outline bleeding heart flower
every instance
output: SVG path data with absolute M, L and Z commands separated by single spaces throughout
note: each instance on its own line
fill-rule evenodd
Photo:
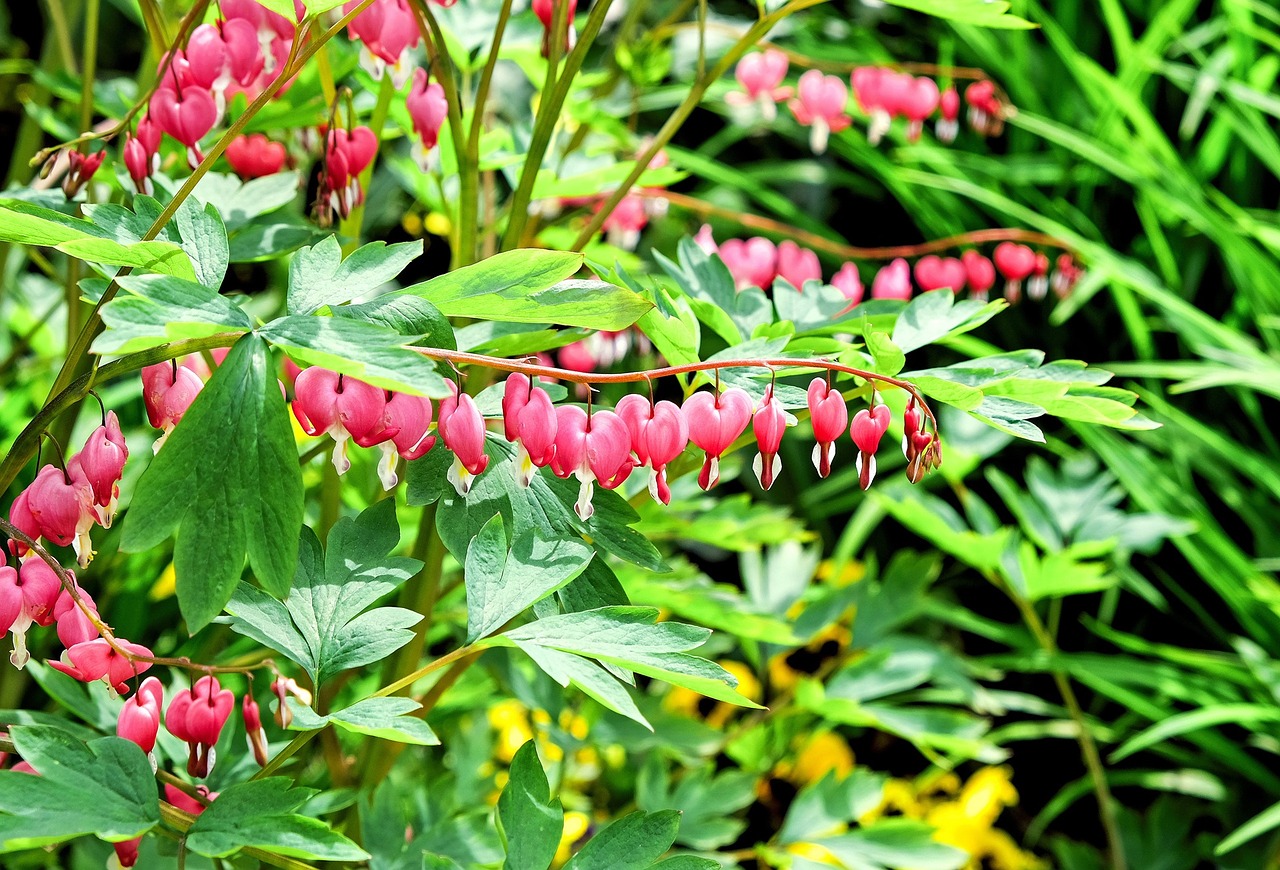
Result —
M 150 668 L 151 662 L 137 660 L 129 656 L 152 657 L 151 650 L 144 646 L 120 639 L 114 640 L 114 647 L 105 637 L 74 645 L 64 653 L 61 661 L 49 661 L 50 666 L 85 683 L 101 680 L 115 695 L 122 695 L 128 692 L 127 681 Z
M 891 413 L 887 405 L 879 404 L 871 409 L 862 409 L 855 414 L 850 427 L 850 435 L 860 453 L 855 462 L 861 487 L 865 490 L 872 484 L 876 471 L 875 454 L 882 438 L 888 428 L 891 418 Z
M 409 462 L 424 455 L 434 446 L 436 439 L 428 433 L 432 418 L 432 405 L 428 398 L 399 393 L 391 393 L 385 405 L 382 424 L 384 429 L 395 432 L 391 439 L 380 444 L 383 456 L 377 471 L 385 491 L 391 491 L 399 481 L 396 471 L 397 455 Z
M 825 153 L 830 132 L 839 132 L 849 126 L 851 119 L 846 112 L 848 97 L 848 89 L 843 80 L 836 76 L 828 76 L 817 70 L 810 70 L 801 76 L 798 83 L 797 98 L 792 100 L 789 105 L 794 116 L 800 124 L 811 127 L 810 146 L 815 155 Z
M 234 172 L 245 180 L 272 175 L 281 172 L 289 156 L 283 143 L 270 141 L 263 133 L 238 136 L 230 142 L 224 154 Z
M 188 774 L 202 778 L 209 774 L 215 763 L 214 747 L 234 706 L 234 694 L 229 690 L 223 689 L 214 675 L 207 675 L 197 680 L 190 691 L 179 691 L 170 703 L 165 716 L 165 725 L 171 734 L 189 744 Z
M 940 117 L 935 126 L 935 134 L 941 142 L 949 143 L 955 140 L 959 127 L 958 120 L 960 109 L 960 97 L 955 87 L 951 87 L 942 93 L 939 101 Z
M 58 576 L 41 558 L 29 558 L 18 569 L 8 566 L 0 566 L 0 637 L 12 630 L 14 637 L 10 660 L 15 667 L 22 669 L 30 658 L 25 641 L 26 633 L 32 624 L 47 626 L 54 620 L 53 612 L 61 586 Z
M 851 262 L 846 262 L 832 278 L 831 284 L 839 290 L 849 301 L 851 307 L 861 303 L 864 293 L 864 288 L 856 265 Z
M 754 287 L 770 289 L 777 274 L 778 250 L 774 243 L 762 237 L 754 237 L 747 240 L 729 239 L 719 246 L 718 254 L 734 278 L 739 290 Z
M 707 454 L 699 477 L 699 485 L 707 491 L 719 481 L 719 458 L 745 430 L 752 417 L 752 403 L 748 393 L 738 388 L 732 387 L 717 395 L 707 391 L 696 392 L 685 401 L 682 411 L 687 422 L 690 440 Z
M 604 409 L 589 415 L 581 406 L 565 405 L 556 409 L 557 431 L 551 468 L 558 477 L 576 476 L 580 482 L 579 497 L 575 504 L 575 511 L 582 520 L 589 520 L 594 513 L 592 502 L 594 483 L 598 482 L 606 489 L 614 489 L 626 479 L 635 465 L 630 453 L 631 439 L 626 425 L 618 415 Z
M 652 497 L 663 504 L 669 504 L 671 497 L 666 471 L 666 466 L 683 452 L 689 440 L 687 421 L 679 406 L 665 400 L 654 403 L 642 396 L 632 394 L 623 397 L 618 403 L 616 412 L 626 425 L 631 438 L 632 450 L 641 465 L 648 466 L 651 470 L 649 489 Z
M 759 408 L 754 412 L 752 424 L 759 450 L 752 467 L 763 490 L 770 489 L 782 466 L 781 458 L 777 455 L 787 423 L 784 409 L 774 395 L 772 386 L 767 388 Z
M 66 154 L 69 169 L 63 179 L 62 186 L 65 195 L 69 198 L 74 198 L 79 192 L 90 180 L 102 164 L 106 156 L 106 151 L 100 151 L 90 154 L 86 154 L 70 149 Z
M 1027 246 L 1011 242 L 1002 242 L 994 249 L 993 256 L 995 268 L 1006 278 L 1005 297 L 1012 302 L 1016 302 L 1021 296 L 1021 282 L 1033 273 L 1037 260 L 1035 251 Z
M 269 752 L 265 730 L 262 725 L 259 705 L 250 694 L 246 693 L 242 702 L 242 714 L 249 746 L 257 763 L 263 768 L 267 765 Z
M 909 264 L 904 258 L 897 258 L 879 270 L 873 280 L 871 295 L 873 299 L 895 299 L 906 300 L 911 298 L 912 288 Z
M 843 433 L 848 422 L 848 414 L 844 398 L 838 390 L 832 390 L 826 378 L 816 376 L 808 387 L 808 405 L 816 443 L 812 455 L 814 465 L 820 477 L 825 478 L 829 475 L 835 452 L 835 443 Z
M 74 600 L 68 590 L 63 588 L 58 595 L 53 610 L 53 615 L 56 622 L 58 638 L 65 648 L 69 649 L 75 645 L 93 640 L 99 637 L 100 633 L 93 621 Z M 83 590 L 78 590 L 79 597 L 96 617 L 97 609 L 91 596 Z M 74 583 L 74 575 L 70 576 Z
M 554 25 L 554 18 L 556 6 L 565 4 L 566 0 L 532 0 L 531 6 L 533 11 L 543 25 L 544 29 L 544 35 L 542 45 L 542 57 L 548 57 L 550 53 L 551 39 L 551 30 Z M 565 38 L 561 50 L 562 55 L 571 50 L 576 40 L 576 32 L 573 24 L 576 13 L 577 0 L 567 0 L 567 7 L 564 16 L 566 28 Z
M 313 366 L 300 373 L 295 381 L 295 398 L 292 406 L 294 414 L 305 432 L 310 435 L 328 434 L 336 441 L 331 462 L 340 475 L 351 468 L 347 452 L 348 438 L 362 447 L 370 447 L 393 438 L 399 431 L 386 425 L 385 412 L 387 403 L 385 390 L 319 367 Z
M 801 247 L 791 240 L 786 240 L 777 245 L 776 276 L 781 277 L 798 290 L 802 289 L 805 283 L 810 280 L 821 281 L 821 267 L 816 253 L 809 249 Z
M 439 132 L 447 116 L 448 106 L 444 90 L 438 82 L 430 82 L 426 68 L 419 68 L 414 71 L 411 87 L 405 99 L 405 104 L 410 116 L 413 128 L 418 133 L 421 149 L 420 164 L 425 161 L 426 154 L 437 145 Z
M 193 169 L 204 159 L 198 148 L 198 142 L 216 125 L 219 113 L 214 99 L 206 88 L 193 83 L 182 87 L 180 91 L 166 86 L 157 90 L 151 99 L 148 115 L 162 130 L 187 147 L 189 164 Z
M 26 491 L 27 497 L 25 505 L 43 537 L 60 546 L 73 546 L 81 567 L 86 567 L 93 556 L 89 531 L 99 518 L 94 503 L 93 490 L 81 467 L 78 456 L 69 461 L 65 472 L 51 465 L 44 466 Z
M 118 716 L 117 735 L 136 744 L 149 756 L 153 751 L 161 722 L 161 711 L 163 704 L 163 688 L 158 678 L 150 677 L 143 681 L 136 693 L 125 702 Z
M 153 444 L 153 452 L 158 452 L 172 430 L 179 422 L 205 384 L 196 373 L 185 366 L 179 366 L 174 360 L 144 367 L 141 372 L 144 402 L 151 426 L 163 430 L 161 437 Z
M 915 276 L 916 282 L 924 292 L 947 288 L 958 294 L 964 287 L 967 276 L 967 271 L 962 261 L 956 258 L 944 258 L 933 255 L 927 255 L 918 260 L 915 267 Z
M 742 90 L 729 91 L 725 101 L 734 106 L 756 105 L 763 121 L 770 124 L 776 117 L 776 104 L 790 98 L 793 92 L 791 87 L 781 87 L 789 69 L 789 61 L 785 53 L 775 48 L 746 55 L 739 61 L 735 70 L 735 77 Z
M 473 484 L 475 478 L 488 467 L 489 457 L 484 453 L 485 423 L 472 397 L 464 393 L 459 396 L 456 386 L 449 382 L 453 395 L 443 400 L 440 404 L 437 428 L 446 448 L 456 455 L 447 477 L 461 496 L 466 496 Z
M 962 254 L 961 259 L 966 271 L 966 280 L 972 297 L 981 301 L 986 301 L 990 288 L 994 285 L 996 278 L 995 268 L 990 259 L 976 251 L 970 250 Z
M 936 109 L 940 100 L 939 88 L 932 78 L 922 76 L 914 78 L 903 97 L 901 104 L 902 112 L 908 119 L 907 137 L 910 142 L 918 141 L 923 128 L 923 123 Z
M 517 372 L 508 376 L 502 401 L 504 432 L 507 440 L 517 445 L 517 452 L 513 466 L 517 482 L 522 486 L 529 486 L 536 468 L 546 467 L 553 461 L 558 428 L 556 411 L 548 393 L 542 388 L 533 386 L 528 376 Z
M 99 519 L 104 528 L 110 528 L 118 500 L 119 485 L 128 456 L 128 450 L 116 413 L 112 411 L 107 413 L 105 423 L 92 432 L 79 456 L 81 468 L 92 489 L 95 504 L 101 509 Z

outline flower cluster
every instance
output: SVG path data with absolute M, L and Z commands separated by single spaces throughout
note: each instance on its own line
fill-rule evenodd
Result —
M 1070 253 L 1060 254 L 1052 265 L 1048 255 L 1023 244 L 1005 241 L 996 246 L 990 258 L 975 249 L 965 250 L 960 257 L 921 256 L 913 265 L 905 258 L 896 258 L 875 272 L 870 289 L 870 299 L 910 299 L 916 288 L 923 292 L 946 288 L 958 293 L 967 289 L 974 299 L 986 300 L 998 277 L 1005 278 L 1004 294 L 1011 303 L 1022 299 L 1024 284 L 1028 298 L 1043 299 L 1051 287 L 1060 299 L 1068 295 L 1083 272 Z M 717 254 L 732 274 L 739 290 L 754 287 L 768 290 L 779 277 L 801 290 L 807 282 L 824 280 L 818 254 L 789 240 L 777 244 L 763 237 L 732 239 L 717 244 L 706 224 L 694 239 L 706 252 Z M 828 280 L 854 305 L 863 300 L 865 290 L 857 265 L 847 261 Z
M 858 107 L 869 119 L 867 136 L 870 144 L 877 144 L 889 130 L 895 118 L 906 119 L 906 139 L 912 143 L 920 138 L 925 122 L 937 112 L 935 131 L 940 142 L 953 142 L 958 133 L 962 98 L 954 85 L 942 89 L 934 78 L 875 66 L 857 67 L 846 84 L 843 78 L 813 69 L 801 74 L 794 89 L 784 84 L 791 63 L 784 52 L 772 48 L 744 56 L 734 70 L 738 88 L 726 94 L 726 102 L 745 118 L 753 116 L 769 124 L 776 118 L 778 103 L 786 101 L 797 123 L 810 128 L 810 146 L 815 154 L 825 153 L 830 134 L 848 128 L 853 122 L 848 110 L 850 87 Z M 970 126 L 982 136 L 998 135 L 1002 131 L 1005 106 L 993 82 L 985 78 L 969 85 L 964 92 Z
M 666 470 L 691 442 L 705 453 L 698 483 L 708 490 L 719 481 L 719 459 L 751 425 L 759 450 L 753 467 L 760 485 L 768 490 L 781 470 L 780 443 L 790 419 L 770 386 L 757 404 L 742 388 L 695 392 L 681 405 L 634 395 L 622 397 L 614 410 L 568 405 L 555 406 L 547 391 L 517 371 L 506 379 L 502 404 L 502 433 L 516 447 L 515 474 L 519 485 L 528 486 L 538 468 L 549 468 L 556 477 L 578 479 L 581 488 L 574 510 L 584 519 L 591 517 L 594 486 L 616 489 L 637 469 L 646 467 L 653 498 L 667 505 L 671 499 Z M 397 484 L 396 456 L 411 460 L 424 456 L 439 439 L 454 456 L 447 479 L 464 497 L 490 463 L 485 451 L 486 423 L 473 399 L 450 384 L 451 395 L 440 402 L 434 430 L 431 400 L 390 391 L 314 366 L 296 377 L 293 412 L 307 435 L 329 435 L 335 442 L 333 461 L 340 474 L 349 469 L 348 442 L 384 450 L 378 472 L 387 490 Z M 812 459 L 821 477 L 829 475 L 836 444 L 848 424 L 849 436 L 859 450 L 856 465 L 864 489 L 875 476 L 875 453 L 891 419 L 888 407 L 879 403 L 854 415 L 851 426 L 843 396 L 819 376 L 809 385 L 808 404 L 817 441 Z M 935 433 L 926 430 L 925 416 L 913 399 L 907 410 L 908 435 L 903 441 L 909 476 L 915 482 L 941 459 Z

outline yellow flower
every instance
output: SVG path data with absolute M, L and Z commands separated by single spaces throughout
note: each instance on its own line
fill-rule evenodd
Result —
M 993 824 L 1005 807 L 1016 804 L 1018 795 L 1010 780 L 1011 771 L 1009 767 L 985 767 L 973 774 L 965 785 L 958 799 L 964 809 L 964 813 L 971 818 L 985 819 L 988 825 Z
M 816 574 L 817 579 L 824 581 L 830 585 L 839 587 L 853 584 L 863 579 L 865 575 L 865 564 L 846 560 L 838 576 L 834 572 L 834 565 L 831 560 L 824 560 L 819 564 Z
M 787 845 L 786 852 L 813 861 L 826 864 L 835 867 L 845 867 L 838 858 L 825 847 L 814 843 L 801 842 Z
M 572 854 L 572 848 L 586 833 L 590 824 L 590 819 L 586 814 L 575 811 L 568 811 L 564 813 L 562 836 L 553 862 L 553 866 L 559 867 L 568 861 Z
M 533 731 L 529 722 L 528 711 L 519 701 L 509 699 L 499 702 L 488 709 L 488 719 L 491 726 L 498 732 L 495 750 L 496 757 L 504 763 L 509 763 L 522 745 L 534 737 Z
M 811 736 L 798 751 L 793 762 L 783 761 L 778 765 L 777 774 L 799 786 L 819 781 L 833 770 L 841 779 L 851 772 L 855 763 L 855 758 L 846 741 L 838 734 L 832 731 L 824 731 Z
M 164 569 L 149 592 L 149 600 L 158 601 L 171 597 L 176 592 L 176 575 L 174 565 L 171 561 Z
M 768 661 L 768 670 L 773 691 L 784 691 L 794 688 L 800 676 L 813 673 L 819 664 L 847 647 L 851 641 L 851 634 L 848 628 L 839 624 L 832 624 L 817 634 L 802 648 L 789 652 L 778 653 Z
M 424 228 L 424 222 L 422 216 L 414 212 L 406 212 L 402 217 L 401 225 L 405 232 L 412 237 L 417 237 L 421 236 Z
M 713 703 L 698 692 L 683 687 L 673 686 L 664 697 L 664 705 L 670 710 L 692 717 L 697 717 L 704 705 Z M 762 697 L 762 686 L 752 670 L 744 663 L 733 660 L 723 660 L 718 663 L 738 679 L 737 691 L 744 696 L 753 701 L 759 702 Z M 704 720 L 710 727 L 723 728 L 732 717 L 742 708 L 723 702 L 715 702 L 705 714 Z
M 435 212 L 431 212 L 425 217 L 424 226 L 427 232 L 437 236 L 447 237 L 453 228 L 450 220 L 446 215 Z

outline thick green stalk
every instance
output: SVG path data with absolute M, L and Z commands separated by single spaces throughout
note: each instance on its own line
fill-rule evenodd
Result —
M 599 232 L 604 222 L 631 189 L 656 156 L 680 128 L 701 101 L 707 89 L 730 69 L 738 60 L 779 22 L 793 13 L 821 4 L 827 0 L 792 0 L 784 6 L 756 22 L 729 50 L 706 76 L 695 81 L 684 101 L 679 105 L 653 139 L 644 153 L 637 158 L 635 167 L 625 180 L 616 188 L 575 239 L 572 249 L 579 252 Z
M 99 24 L 100 0 L 86 0 L 83 45 L 83 74 L 80 114 L 80 131 L 87 131 L 91 128 L 93 109 L 93 87 L 96 75 L 98 30 Z
M 508 212 L 508 222 L 501 249 L 508 250 L 518 247 L 527 221 L 532 191 L 554 131 L 560 120 L 560 113 L 578 71 L 585 60 L 587 52 L 602 26 L 612 0 L 601 0 L 592 9 L 585 26 L 552 88 L 545 88 L 539 106 L 529 147 L 518 185 L 512 196 Z M 553 40 L 548 79 L 549 85 L 555 65 L 555 44 Z M 565 4 L 556 4 L 557 15 Z

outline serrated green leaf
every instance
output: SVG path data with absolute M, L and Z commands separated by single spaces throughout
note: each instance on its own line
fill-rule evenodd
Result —
M 59 842 L 90 833 L 115 843 L 139 836 L 160 822 L 159 809 L 154 776 L 144 753 L 135 744 L 117 737 L 104 737 L 85 743 L 60 728 L 42 725 L 26 725 L 11 727 L 9 734 L 19 755 L 39 772 L 40 776 L 8 770 L 0 771 L 0 849 L 7 852 Z
M 582 254 L 536 249 L 518 249 L 505 252 L 405 289 L 409 293 L 425 298 L 446 315 L 491 320 L 564 325 L 610 330 L 622 329 L 634 323 L 652 307 L 651 303 L 632 291 L 599 281 L 569 280 L 584 265 Z
M 357 249 L 344 259 L 336 236 L 331 235 L 314 246 L 300 249 L 290 262 L 287 308 L 290 315 L 310 315 L 325 306 L 335 306 L 375 290 L 393 280 L 414 260 L 422 254 L 423 244 L 420 240 L 388 245 L 381 241 L 371 242 Z
M 413 335 L 422 336 L 413 345 L 457 350 L 457 344 L 452 326 L 444 315 L 429 302 L 419 297 L 397 292 L 392 292 L 365 303 L 338 306 L 332 309 L 333 316 L 359 320 L 390 330 L 401 335 Z
M 310 315 L 289 315 L 273 321 L 260 329 L 258 334 L 271 343 L 282 348 L 298 361 L 323 367 L 387 389 L 440 398 L 450 395 L 446 382 L 436 372 L 434 362 L 409 347 L 422 336 L 400 334 L 384 327 L 356 319 Z
M 125 354 L 147 349 L 172 341 L 204 337 L 221 333 L 242 333 L 250 331 L 253 325 L 248 316 L 231 301 L 199 283 L 170 276 L 154 275 L 131 275 L 118 280 L 123 291 L 102 308 L 101 316 L 106 329 L 93 343 L 92 352 L 99 354 Z
M 174 215 L 174 224 L 181 239 L 181 246 L 189 258 L 193 267 L 196 281 L 208 288 L 216 290 L 221 286 L 227 270 L 230 256 L 227 230 L 217 209 L 211 205 L 200 207 L 194 198 L 187 198 Z
M 231 597 L 247 559 L 260 583 L 282 596 L 288 590 L 296 562 L 296 551 L 280 544 L 297 536 L 303 516 L 303 491 L 295 441 L 264 341 L 254 336 L 244 336 L 234 346 L 141 477 L 124 523 L 121 548 L 132 553 L 156 547 L 176 531 L 174 558 L 179 605 L 192 633 L 211 622 Z
M 679 828 L 680 814 L 675 811 L 667 810 L 653 813 L 635 812 L 616 820 L 594 835 L 580 851 L 565 865 L 564 870 L 647 870 L 672 846 Z
M 316 792 L 312 789 L 295 788 L 285 776 L 268 778 L 234 784 L 222 790 L 197 818 L 185 836 L 185 848 L 207 857 L 227 857 L 246 847 L 254 847 L 293 857 L 323 860 L 362 861 L 370 857 L 363 849 L 319 820 L 296 813 Z
M 949 335 L 957 335 L 976 328 L 1008 306 L 1002 299 L 984 303 L 974 300 L 956 301 L 951 290 L 943 289 L 923 293 L 913 298 L 899 316 L 892 334 L 892 340 L 905 354 L 933 343 Z

